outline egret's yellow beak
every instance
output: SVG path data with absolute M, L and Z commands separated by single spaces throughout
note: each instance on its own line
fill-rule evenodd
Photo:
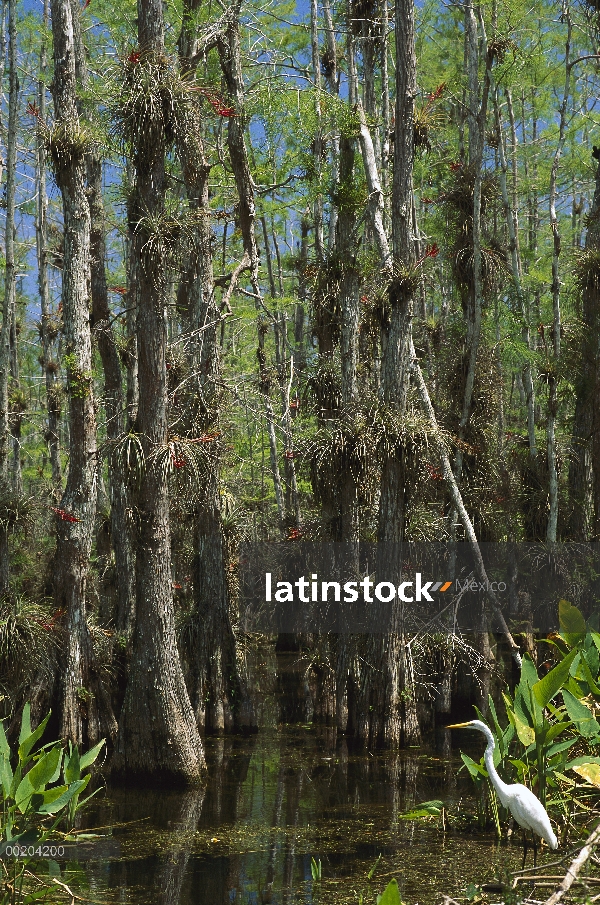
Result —
M 465 728 L 470 726 L 470 722 L 464 722 L 462 723 L 454 724 L 446 726 L 447 729 Z

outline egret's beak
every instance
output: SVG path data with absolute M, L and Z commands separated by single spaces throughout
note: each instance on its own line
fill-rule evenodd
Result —
M 470 722 L 464 722 L 462 723 L 454 724 L 446 726 L 447 729 L 466 728 L 470 726 Z

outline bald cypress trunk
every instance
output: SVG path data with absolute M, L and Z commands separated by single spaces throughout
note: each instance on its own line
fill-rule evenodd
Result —
M 6 594 L 9 589 L 10 576 L 8 515 L 14 496 L 9 473 L 9 463 L 11 439 L 10 432 L 9 387 L 11 372 L 11 343 L 16 301 L 16 276 L 14 238 L 15 224 L 15 200 L 17 153 L 17 115 L 18 85 L 16 49 L 16 0 L 8 0 L 9 61 L 9 107 L 7 145 L 6 185 L 5 256 L 4 295 L 2 314 L 2 327 L 0 333 L 0 492 L 5 513 L 0 525 L 0 594 Z
M 598 339 L 600 324 L 600 284 L 597 271 L 594 266 L 594 257 L 600 249 L 600 166 L 597 159 L 600 155 L 594 148 L 594 157 L 596 161 L 596 176 L 594 196 L 588 219 L 588 227 L 585 243 L 585 254 L 582 258 L 579 278 L 582 291 L 582 318 L 585 329 L 582 346 L 582 366 L 576 382 L 576 402 L 572 429 L 568 479 L 570 508 L 568 527 L 569 539 L 580 542 L 598 539 L 600 522 L 600 410 L 598 403 L 600 392 L 600 348 Z
M 114 735 L 116 726 L 108 698 L 95 668 L 91 636 L 87 625 L 86 592 L 96 505 L 97 449 L 92 370 L 92 352 L 89 310 L 90 250 L 90 214 L 85 181 L 86 135 L 79 121 L 73 11 L 68 0 L 51 0 L 55 72 L 53 84 L 55 123 L 49 137 L 56 181 L 63 197 L 64 251 L 61 294 L 69 406 L 69 466 L 65 490 L 56 511 L 57 543 L 54 565 L 55 604 L 66 612 L 67 643 L 62 681 L 60 725 L 61 735 L 79 744 L 96 742 L 101 735 Z
M 41 129 L 36 134 L 36 180 L 37 186 L 36 227 L 36 245 L 41 318 L 42 364 L 45 381 L 48 424 L 45 440 L 48 446 L 54 491 L 57 497 L 60 493 L 61 473 L 59 432 L 61 411 L 61 392 L 57 382 L 57 364 L 52 357 L 56 326 L 53 322 L 51 311 L 48 275 L 47 226 L 47 212 L 48 202 L 46 186 L 46 150 Z M 44 41 L 40 53 L 40 71 L 41 77 L 38 83 L 38 100 L 39 122 L 44 127 L 46 123 L 46 86 L 44 80 L 47 64 L 47 49 Z M 49 16 L 49 0 L 44 1 L 43 24 L 47 28 Z
M 205 480 L 193 513 L 194 556 L 193 581 L 196 612 L 193 636 L 191 698 L 198 727 L 202 731 L 220 731 L 253 727 L 254 720 L 248 694 L 239 672 L 236 654 L 236 641 L 231 623 L 229 589 L 227 579 L 229 559 L 222 523 L 220 497 L 219 407 L 222 399 L 221 381 L 222 371 L 219 340 L 220 312 L 216 297 L 213 276 L 208 178 L 210 170 L 204 151 L 200 110 L 193 108 L 194 127 L 186 132 L 178 146 L 189 208 L 194 221 L 194 232 L 187 249 L 187 269 L 178 291 L 178 301 L 184 315 L 187 335 L 187 354 L 191 377 L 188 401 L 187 430 L 217 437 L 211 448 Z M 190 0 L 184 7 L 184 23 L 178 44 L 181 70 L 188 77 L 196 68 L 193 61 L 197 50 L 197 29 L 191 17 L 197 2 Z
M 133 159 L 136 181 L 132 212 L 138 215 L 132 226 L 139 265 L 137 328 L 139 401 L 137 422 L 144 453 L 145 465 L 137 498 L 139 555 L 137 566 L 137 610 L 130 671 L 112 766 L 116 777 L 169 784 L 197 783 L 205 768 L 204 753 L 184 680 L 176 642 L 171 567 L 171 543 L 166 458 L 170 457 L 167 399 L 167 262 L 161 243 L 153 243 L 153 225 L 165 211 L 165 158 L 168 144 L 162 109 L 157 105 L 152 120 L 142 129 L 133 129 Z M 163 77 L 164 25 L 162 0 L 138 0 L 138 32 L 139 52 L 126 65 L 124 94 L 135 89 L 136 66 L 148 67 L 159 84 Z

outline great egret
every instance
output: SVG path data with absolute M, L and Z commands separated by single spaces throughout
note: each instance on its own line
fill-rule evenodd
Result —
M 551 826 L 548 815 L 542 804 L 531 790 L 521 784 L 507 784 L 501 779 L 496 770 L 493 759 L 493 753 L 495 746 L 494 736 L 488 726 L 480 720 L 474 720 L 467 722 L 451 725 L 446 728 L 470 728 L 475 729 L 483 733 L 487 740 L 487 745 L 484 755 L 484 759 L 488 775 L 492 784 L 503 807 L 508 808 L 514 819 L 525 831 L 531 830 L 534 835 L 534 857 L 536 850 L 535 833 L 545 840 L 551 849 L 555 850 L 558 846 L 558 840 Z

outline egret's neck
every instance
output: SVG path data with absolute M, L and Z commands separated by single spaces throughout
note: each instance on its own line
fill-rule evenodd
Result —
M 484 760 L 488 774 L 501 802 L 502 806 L 506 807 L 508 799 L 507 795 L 508 791 L 508 785 L 501 779 L 496 770 L 493 758 L 493 753 L 495 746 L 494 739 L 490 731 L 488 738 L 488 743 L 484 755 Z

